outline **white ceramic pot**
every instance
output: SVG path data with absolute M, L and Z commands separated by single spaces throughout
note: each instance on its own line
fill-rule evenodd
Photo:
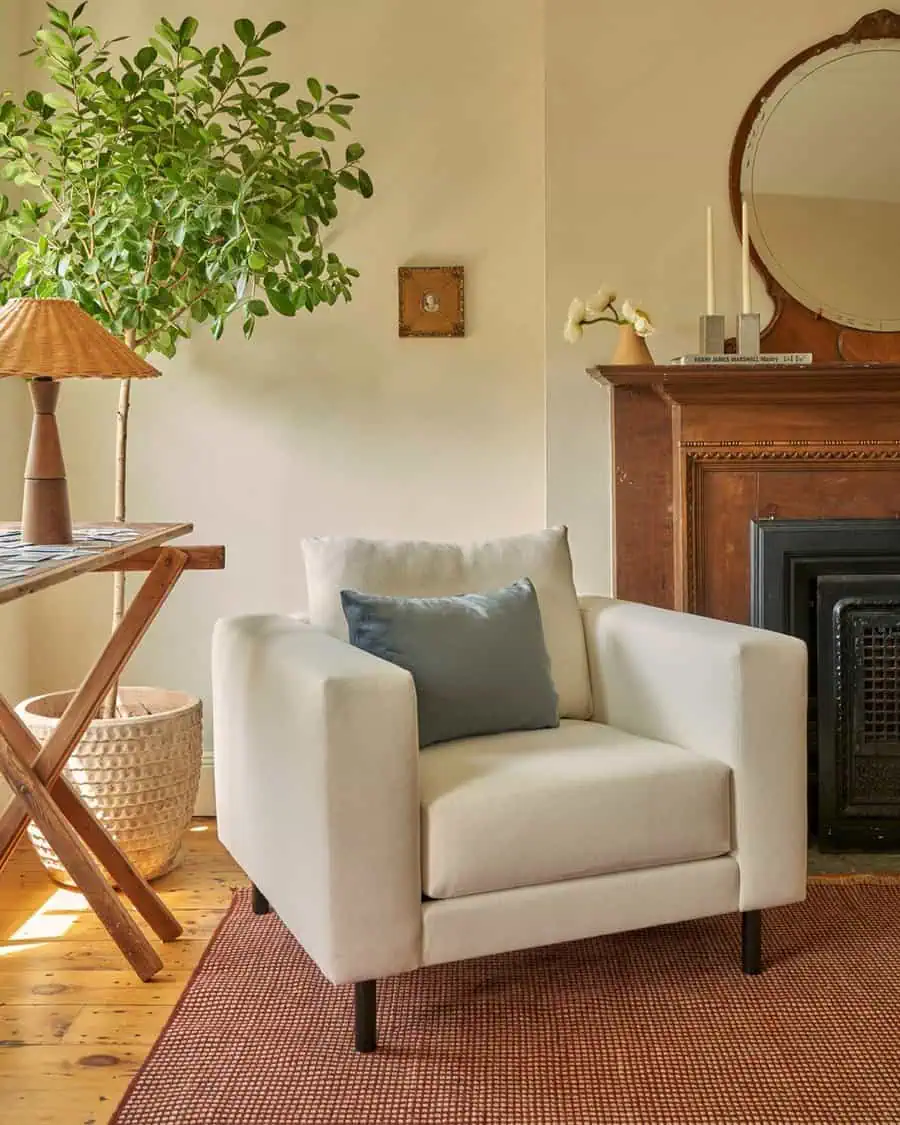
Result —
M 155 879 L 181 863 L 181 841 L 193 814 L 200 776 L 202 752 L 202 709 L 200 700 L 181 692 L 145 687 L 119 688 L 118 717 L 92 721 L 63 771 L 73 787 L 146 879 Z M 33 697 L 18 704 L 17 712 L 41 744 L 51 735 L 74 692 L 68 691 Z M 54 879 L 69 886 L 73 883 L 39 829 L 32 823 L 28 832 L 41 860 Z

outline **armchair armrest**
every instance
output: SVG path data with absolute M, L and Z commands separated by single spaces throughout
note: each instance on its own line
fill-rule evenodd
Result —
M 807 657 L 804 642 L 782 634 L 643 605 L 593 597 L 581 599 L 591 674 L 595 719 L 639 735 L 669 742 L 728 763 L 733 773 L 733 849 L 740 867 L 740 909 L 751 910 L 804 899 L 807 859 Z
M 222 841 L 325 974 L 335 983 L 374 978 L 408 970 L 420 964 L 421 895 L 416 701 L 409 673 L 287 616 L 247 616 L 218 621 L 213 636 L 213 710 L 215 729 L 215 778 L 219 829 Z

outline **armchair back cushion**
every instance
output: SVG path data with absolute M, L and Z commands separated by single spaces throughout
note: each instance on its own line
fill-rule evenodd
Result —
M 492 591 L 527 577 L 536 589 L 555 689 L 559 698 L 559 714 L 561 718 L 590 719 L 593 710 L 584 628 L 574 583 L 566 527 L 557 527 L 530 534 L 465 545 L 422 541 L 382 541 L 354 538 L 327 537 L 306 539 L 303 543 L 310 624 L 346 641 L 349 635 L 341 603 L 341 591 L 347 589 L 387 596 L 431 597 Z

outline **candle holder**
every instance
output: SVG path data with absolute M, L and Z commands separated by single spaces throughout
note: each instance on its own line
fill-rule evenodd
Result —
M 760 353 L 760 313 L 740 313 L 737 318 L 737 353 L 742 356 L 757 357 Z
M 706 314 L 699 317 L 699 354 L 707 356 L 723 354 L 725 350 L 725 316 L 720 314 Z

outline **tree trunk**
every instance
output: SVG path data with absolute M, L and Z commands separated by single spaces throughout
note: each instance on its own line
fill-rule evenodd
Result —
M 115 506 L 114 522 L 125 524 L 126 519 L 127 450 L 131 379 L 123 379 L 120 384 L 117 412 L 116 439 Z M 113 632 L 119 625 L 124 615 L 126 591 L 126 575 L 122 570 L 114 573 L 114 587 L 112 625 Z M 118 689 L 118 681 L 112 686 L 103 706 L 102 717 L 110 718 L 115 717 Z M 134 349 L 136 338 L 136 329 L 127 329 L 124 340 L 130 348 Z

